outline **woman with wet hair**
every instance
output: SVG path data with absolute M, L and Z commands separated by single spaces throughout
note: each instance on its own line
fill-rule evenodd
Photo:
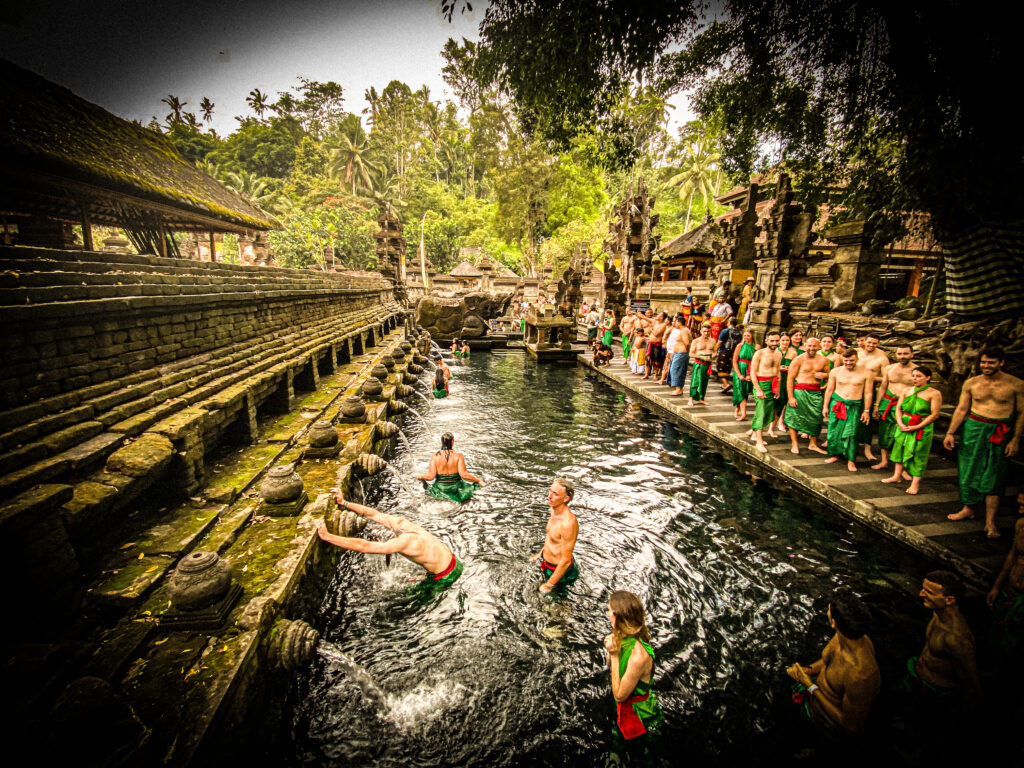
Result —
M 617 705 L 617 723 L 622 736 L 626 740 L 636 739 L 646 734 L 661 722 L 662 713 L 651 687 L 655 658 L 642 604 L 637 596 L 629 592 L 618 590 L 610 595 L 608 615 L 612 631 L 604 640 L 610 672 L 612 693 Z
M 441 449 L 432 456 L 427 472 L 416 477 L 424 482 L 427 492 L 433 498 L 448 499 L 461 503 L 468 501 L 476 489 L 483 486 L 483 481 L 468 472 L 463 454 L 453 450 L 454 438 L 451 433 L 444 433 L 441 438 Z M 425 484 L 433 480 L 431 486 Z
M 435 372 L 434 378 L 433 393 L 434 397 L 439 399 L 448 396 L 449 392 L 448 387 L 448 382 L 444 368 L 438 366 Z

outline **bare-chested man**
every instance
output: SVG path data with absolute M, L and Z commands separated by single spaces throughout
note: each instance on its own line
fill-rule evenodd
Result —
M 395 537 L 383 542 L 370 541 L 362 538 L 337 536 L 329 533 L 323 521 L 317 521 L 317 532 L 322 540 L 342 548 L 366 554 L 400 554 L 425 569 L 427 573 L 421 584 L 432 591 L 445 588 L 458 579 L 463 570 L 463 565 L 449 548 L 423 527 L 406 519 L 386 514 L 372 508 L 346 501 L 337 489 L 333 489 L 339 505 L 395 532 Z
M 822 428 L 823 396 L 822 382 L 828 378 L 829 372 L 828 361 L 818 354 L 820 347 L 818 339 L 810 336 L 806 341 L 804 353 L 798 356 L 789 367 L 787 383 L 788 404 L 784 416 L 784 423 L 789 430 L 791 441 L 791 453 L 799 454 L 798 434 L 807 434 L 809 438 L 809 449 L 824 455 L 827 451 L 818 444 L 818 438 Z
M 824 648 L 821 659 L 807 666 L 796 663 L 786 672 L 804 688 L 794 696 L 804 715 L 827 730 L 834 729 L 846 734 L 855 734 L 863 729 L 873 704 L 881 688 L 881 678 L 872 643 L 866 633 L 870 626 L 870 615 L 866 607 L 855 595 L 847 590 L 837 590 L 829 604 L 828 617 L 835 634 Z
M 896 348 L 896 362 L 883 367 L 881 380 L 878 389 L 878 396 L 873 411 L 873 417 L 878 421 L 877 428 L 881 458 L 878 463 L 871 465 L 871 469 L 878 470 L 886 468 L 888 464 L 888 458 L 892 451 L 898 425 L 896 421 L 896 404 L 905 391 L 912 389 L 913 351 L 910 345 L 902 344 Z
M 765 335 L 765 346 L 754 353 L 749 370 L 753 386 L 753 393 L 755 400 L 755 410 L 752 420 L 751 429 L 747 434 L 754 440 L 757 450 L 762 453 L 768 453 L 763 438 L 764 426 L 773 424 L 775 396 L 778 390 L 782 355 L 779 350 L 780 334 L 774 330 Z
M 710 338 L 710 324 L 706 322 L 701 325 L 700 334 L 691 344 L 689 354 L 692 365 L 690 393 L 688 407 L 696 405 L 706 405 L 705 398 L 710 375 L 711 362 L 716 348 L 716 341 Z
M 858 364 L 856 350 L 848 349 L 843 353 L 842 364 L 830 371 L 821 415 L 828 420 L 827 435 L 827 449 L 830 457 L 824 463 L 834 463 L 845 456 L 849 472 L 858 471 L 855 463 L 857 451 L 857 424 L 869 422 L 873 393 L 873 381 L 870 370 Z
M 965 618 L 958 609 L 964 593 L 963 584 L 957 575 L 948 571 L 939 570 L 930 572 L 925 576 L 920 594 L 925 606 L 935 612 L 927 627 L 925 644 L 920 656 L 911 659 L 907 665 L 908 684 L 911 690 L 933 699 L 936 703 L 944 702 L 950 705 L 960 704 L 965 711 L 972 711 L 981 698 L 981 686 L 975 659 L 975 640 Z
M 1005 559 L 1002 568 L 986 598 L 987 605 L 993 610 L 993 625 L 990 634 L 990 644 L 1009 660 L 1020 663 L 1019 649 L 1024 639 L 1024 517 L 1017 519 L 1013 544 Z M 1024 499 L 1018 498 L 1021 503 L 1021 512 L 1024 513 Z
M 670 328 L 669 318 L 666 312 L 660 312 L 654 320 L 650 337 L 647 347 L 647 354 L 648 368 L 644 378 L 652 378 L 655 382 L 660 379 L 666 354 L 664 346 L 665 337 Z
M 885 352 L 878 348 L 879 340 L 877 335 L 870 333 L 863 337 L 863 345 L 858 353 L 859 359 L 859 365 L 863 366 L 870 372 L 875 386 L 880 383 L 883 369 L 891 363 Z M 861 424 L 857 434 L 858 441 L 864 445 L 864 456 L 866 460 L 874 462 L 875 458 L 872 448 L 872 443 L 875 431 L 873 424 L 870 420 Z M 874 394 L 873 402 L 878 402 L 878 393 L 877 390 Z M 872 413 L 869 409 L 867 413 Z
M 622 346 L 623 360 L 624 364 L 628 364 L 628 360 L 631 349 L 632 339 L 632 334 L 637 321 L 632 307 L 628 307 L 620 323 L 620 329 L 622 341 Z
M 540 592 L 549 593 L 558 585 L 567 586 L 579 578 L 579 570 L 574 558 L 573 553 L 579 530 L 577 519 L 568 506 L 574 495 L 574 485 L 566 478 L 556 478 L 550 487 L 548 495 L 548 504 L 552 510 L 546 526 L 546 538 L 542 550 L 532 557 L 531 561 L 540 560 L 541 574 L 547 579 L 539 587 Z
M 963 425 L 964 431 L 958 453 L 958 478 L 963 509 L 947 517 L 951 520 L 964 520 L 975 516 L 972 507 L 984 499 L 986 514 L 985 528 L 988 538 L 999 538 L 995 522 L 1000 499 L 1004 491 L 1007 460 L 1018 452 L 1024 421 L 1024 381 L 1003 372 L 1004 353 L 1001 349 L 988 348 L 982 351 L 979 362 L 981 375 L 970 378 L 964 383 L 960 400 L 943 443 L 947 450 L 953 450 L 957 430 Z

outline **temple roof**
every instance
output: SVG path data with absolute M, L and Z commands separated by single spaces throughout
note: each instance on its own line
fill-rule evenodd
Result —
M 480 270 L 475 267 L 467 260 L 463 260 L 449 273 L 451 276 L 458 277 L 480 277 L 484 275 Z
M 709 220 L 695 228 L 674 238 L 660 248 L 660 255 L 664 258 L 679 256 L 691 252 L 708 254 L 713 252 L 712 243 L 715 236 L 721 236 L 720 231 L 715 222 Z
M 9 214 L 36 214 L 80 220 L 81 209 L 87 203 L 94 223 L 119 225 L 126 216 L 144 216 L 172 230 L 206 230 L 229 231 L 262 230 L 281 227 L 273 217 L 206 174 L 183 158 L 164 135 L 119 117 L 32 72 L 0 58 L 0 152 L 3 156 L 1 208 Z

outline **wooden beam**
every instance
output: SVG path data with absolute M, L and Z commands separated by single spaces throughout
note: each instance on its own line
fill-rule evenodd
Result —
M 209 237 L 210 259 L 211 262 L 216 262 L 215 235 L 214 231 L 211 230 L 209 233 Z
M 90 215 L 88 202 L 79 200 L 79 204 L 81 215 L 81 220 L 83 244 L 84 251 L 94 251 Z

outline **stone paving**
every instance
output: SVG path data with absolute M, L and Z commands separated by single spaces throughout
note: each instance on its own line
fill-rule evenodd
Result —
M 823 456 L 810 452 L 802 440 L 800 455 L 789 453 L 789 438 L 766 439 L 768 454 L 760 454 L 746 435 L 754 403 L 748 405 L 748 421 L 736 422 L 730 396 L 721 392 L 717 379 L 710 381 L 706 406 L 686 407 L 687 397 L 667 397 L 671 389 L 632 374 L 619 359 L 607 367 L 596 368 L 582 355 L 578 363 L 636 397 L 654 411 L 707 436 L 775 477 L 796 486 L 838 510 L 952 568 L 977 586 L 988 588 L 1003 561 L 1012 538 L 1019 481 L 1011 471 L 1007 477 L 1013 487 L 1008 487 L 996 521 L 1003 538 L 993 541 L 986 538 L 980 513 L 973 521 L 949 522 L 945 515 L 959 510 L 956 465 L 936 439 L 919 495 L 905 494 L 907 483 L 884 484 L 879 481 L 889 474 L 887 470 L 872 471 L 863 459 L 858 460 L 859 472 L 850 473 L 843 462 L 827 465 Z

